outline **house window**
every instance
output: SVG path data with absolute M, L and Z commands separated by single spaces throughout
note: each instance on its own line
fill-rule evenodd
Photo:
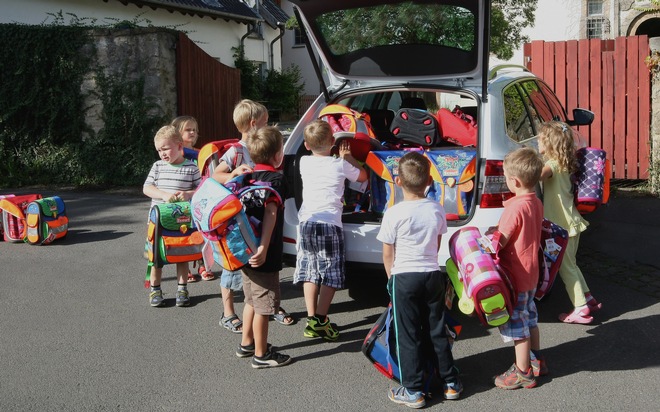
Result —
M 587 6 L 587 15 L 590 17 L 595 15 L 599 15 L 599 16 L 603 14 L 603 1 L 593 0 L 589 0 Z
M 294 46 L 303 46 L 305 45 L 302 31 L 298 28 L 294 28 Z
M 595 0 L 589 0 L 587 3 L 587 19 L 586 26 L 587 38 L 592 39 L 600 39 L 606 37 L 603 35 L 609 31 L 609 22 L 603 15 L 603 1 Z

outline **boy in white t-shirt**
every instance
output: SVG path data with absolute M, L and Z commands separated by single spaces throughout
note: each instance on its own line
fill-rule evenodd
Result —
M 327 315 L 336 290 L 344 287 L 344 264 L 345 258 L 343 229 L 341 218 L 343 206 L 342 201 L 346 179 L 352 182 L 365 182 L 368 177 L 366 170 L 352 157 L 348 141 L 343 141 L 339 148 L 339 158 L 333 157 L 331 153 L 335 140 L 330 125 L 323 120 L 315 120 L 306 126 L 304 133 L 305 147 L 312 152 L 312 156 L 303 156 L 300 160 L 300 169 L 303 185 L 303 202 L 298 215 L 299 221 L 296 268 L 294 275 L 294 283 L 304 282 L 303 288 L 308 317 L 303 336 L 310 338 L 321 337 L 332 342 L 340 336 L 335 325 L 331 324 Z
M 399 174 L 395 179 L 395 184 L 403 189 L 403 201 L 387 209 L 383 217 L 380 230 L 377 239 L 383 242 L 383 260 L 388 279 L 388 289 L 392 304 L 401 382 L 401 387 L 390 389 L 389 397 L 393 402 L 419 409 L 427 404 L 423 393 L 424 377 L 424 362 L 422 350 L 423 342 L 432 342 L 437 364 L 439 376 L 444 380 L 444 398 L 457 400 L 462 390 L 462 385 L 458 377 L 445 327 L 445 296 L 446 278 L 439 269 L 438 254 L 442 235 L 447 231 L 445 211 L 439 203 L 425 197 L 425 190 L 432 183 L 429 160 L 419 152 L 410 152 L 401 157 L 399 164 Z

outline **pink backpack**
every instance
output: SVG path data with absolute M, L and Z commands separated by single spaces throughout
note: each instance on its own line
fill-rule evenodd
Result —
M 584 214 L 592 212 L 602 204 L 606 204 L 609 200 L 611 168 L 611 165 L 604 150 L 591 147 L 585 147 L 577 150 L 578 169 L 573 176 L 574 180 L 574 197 L 577 208 L 580 213 Z

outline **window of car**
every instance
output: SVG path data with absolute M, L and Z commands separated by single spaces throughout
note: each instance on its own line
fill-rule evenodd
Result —
M 530 138 L 535 135 L 532 117 L 536 116 L 535 110 L 532 107 L 525 104 L 525 99 L 523 96 L 524 91 L 516 82 L 503 90 L 503 95 L 506 129 L 509 138 L 516 142 L 520 142 Z
M 553 115 L 551 119 L 566 122 L 567 118 L 565 111 L 554 92 L 543 82 L 539 82 L 540 87 L 543 94 L 544 95 Z

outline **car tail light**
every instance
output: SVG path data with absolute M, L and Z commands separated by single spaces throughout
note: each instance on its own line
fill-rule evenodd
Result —
M 482 195 L 480 205 L 481 208 L 499 208 L 503 207 L 502 202 L 514 196 L 508 189 L 503 170 L 503 161 L 499 160 L 487 160 L 485 166 L 485 177 Z

